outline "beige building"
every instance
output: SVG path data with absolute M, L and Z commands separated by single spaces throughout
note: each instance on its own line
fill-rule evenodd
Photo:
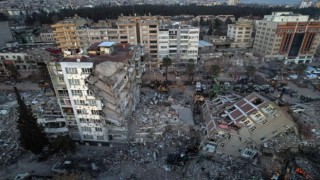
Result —
M 243 98 L 236 95 L 221 96 L 211 101 L 206 101 L 203 106 L 203 116 L 206 121 L 206 134 L 201 143 L 202 148 L 205 152 L 214 153 L 212 152 L 228 154 L 235 156 L 246 156 L 246 152 L 252 152 L 253 155 L 258 152 L 261 145 L 276 136 L 284 132 L 291 131 L 291 130 L 297 133 L 297 129 L 296 125 L 289 114 L 272 102 L 257 93 L 253 93 Z
M 88 50 L 89 56 L 74 58 L 65 58 L 58 61 L 52 61 L 48 63 L 48 67 L 54 88 L 62 114 L 66 121 L 69 132 L 72 139 L 88 144 L 107 145 L 111 143 L 118 143 L 127 142 L 127 123 L 131 114 L 139 101 L 141 79 L 143 68 L 141 61 L 141 57 L 144 52 L 142 47 L 119 44 L 111 42 L 94 43 Z
M 265 15 L 263 20 L 256 20 L 256 33 L 253 47 L 256 52 L 262 54 L 266 60 L 280 60 L 285 62 L 283 63 L 309 63 L 313 60 L 316 49 L 318 47 L 319 43 L 320 34 L 318 33 L 320 29 L 320 21 L 313 20 L 309 19 L 308 15 L 295 14 L 292 12 L 273 12 L 272 15 Z
M 236 24 L 229 24 L 228 26 L 227 37 L 231 39 L 233 42 L 231 43 L 231 47 L 248 48 L 253 46 L 253 38 L 251 37 L 252 35 L 253 30 L 254 22 L 253 20 L 239 18 L 237 22 L 234 23 Z

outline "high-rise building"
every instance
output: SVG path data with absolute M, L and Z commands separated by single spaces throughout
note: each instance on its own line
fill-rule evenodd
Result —
M 141 62 L 141 57 L 144 52 L 142 47 L 138 46 L 131 46 L 127 44 L 117 44 L 113 42 L 94 43 L 88 50 L 88 56 L 73 58 L 65 58 L 49 62 L 48 67 L 54 89 L 64 118 L 68 127 L 71 139 L 90 144 L 107 145 L 113 142 L 127 142 L 127 128 L 128 118 L 134 110 L 139 100 L 141 77 L 143 69 Z
M 320 21 L 309 19 L 308 15 L 295 14 L 291 12 L 273 12 L 272 15 L 268 15 L 264 16 L 264 19 L 256 21 L 256 33 L 253 47 L 255 51 L 263 55 L 265 59 L 272 60 L 283 60 L 287 63 L 308 63 L 312 61 L 317 47 L 319 44 L 319 39 Z
M 254 21 L 249 19 L 247 19 L 239 18 L 237 22 L 234 24 L 228 24 L 228 26 L 227 37 L 231 39 L 233 42 L 231 43 L 231 47 L 235 47 L 246 48 L 252 47 L 253 43 L 253 39 L 251 36 L 253 31 Z
M 54 37 L 58 48 L 62 51 L 65 56 L 74 56 L 74 57 L 81 51 L 80 46 L 80 42 L 75 31 L 81 27 L 86 27 L 84 26 L 88 23 L 86 19 L 76 16 L 72 18 L 68 18 L 55 24 L 51 26 L 53 29 Z
M 240 3 L 240 0 L 228 0 L 228 5 L 233 6 L 234 6 Z
M 161 60 L 167 56 L 171 58 L 176 61 L 172 64 L 187 63 L 189 59 L 193 59 L 196 64 L 198 55 L 199 31 L 199 28 L 194 27 L 186 25 L 181 25 L 178 23 L 174 23 L 169 25 L 162 24 L 159 29 L 159 45 L 158 43 L 159 59 Z

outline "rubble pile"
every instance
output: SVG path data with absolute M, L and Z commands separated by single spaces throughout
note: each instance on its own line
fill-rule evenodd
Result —
M 178 105 L 176 99 L 166 94 L 162 94 L 150 89 L 144 88 L 142 90 L 141 101 L 137 107 L 135 112 L 132 117 L 135 127 L 131 130 L 135 132 L 135 142 L 152 142 L 157 139 L 163 136 L 163 134 L 168 128 L 175 131 L 178 136 L 184 136 L 189 130 L 191 125 L 193 125 L 192 112 L 189 106 L 182 106 L 180 101 Z M 187 113 L 188 118 L 184 117 Z
M 18 132 L 16 128 L 16 121 L 17 117 L 16 112 L 16 105 L 15 97 L 11 94 L 6 94 L 8 102 L 3 104 L 0 104 L 0 167 L 5 167 L 13 163 L 18 160 L 19 156 L 21 156 L 23 151 L 22 150 L 19 146 L 18 141 Z
M 228 180 L 235 179 L 253 179 L 257 178 L 258 179 L 262 178 L 262 169 L 253 164 L 249 161 L 243 160 L 238 158 L 234 159 L 233 157 L 229 156 L 221 155 L 223 156 L 218 156 L 211 158 L 200 157 L 193 160 L 189 163 L 184 171 L 184 177 L 188 179 L 224 179 Z

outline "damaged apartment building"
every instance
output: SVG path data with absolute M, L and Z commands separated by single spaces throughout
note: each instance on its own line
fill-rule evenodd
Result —
M 274 103 L 265 98 L 257 93 L 253 93 L 243 98 L 236 95 L 221 96 L 211 101 L 207 101 L 202 105 L 203 116 L 206 121 L 206 134 L 201 143 L 202 151 L 209 153 L 220 153 L 251 158 L 255 155 L 260 152 L 260 149 L 265 142 L 284 132 L 291 131 L 297 134 L 298 132 L 296 125 L 289 114 Z
M 141 77 L 144 70 L 144 66 L 141 62 L 141 56 L 143 56 L 143 47 L 137 46 L 131 46 L 127 44 L 119 44 L 112 42 L 104 42 L 100 43 L 96 43 L 89 47 L 87 55 L 77 58 L 65 58 L 49 62 L 48 67 L 57 98 L 63 115 L 66 120 L 71 138 L 80 142 L 88 144 L 107 145 L 114 142 L 116 143 L 127 142 L 127 123 L 128 119 L 134 110 L 139 100 Z

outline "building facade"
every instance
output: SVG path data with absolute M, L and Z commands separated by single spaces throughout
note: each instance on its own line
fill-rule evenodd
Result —
M 231 43 L 231 47 L 248 48 L 253 46 L 253 41 L 252 34 L 253 30 L 254 22 L 253 20 L 239 18 L 239 20 L 234 24 L 228 24 L 228 26 L 227 37 L 231 39 L 233 42 Z
M 228 5 L 233 6 L 238 5 L 240 2 L 240 0 L 228 0 Z
M 266 15 L 263 20 L 256 21 L 256 33 L 253 47 L 256 52 L 260 53 L 268 60 L 282 60 L 286 63 L 309 63 L 313 60 L 316 49 L 319 44 L 319 40 L 320 36 L 319 32 L 320 30 L 320 21 L 310 20 L 308 15 L 293 14 L 292 12 L 275 12 L 270 15 Z
M 261 144 L 284 132 L 291 131 L 298 133 L 296 125 L 289 114 L 272 102 L 257 93 L 251 93 L 251 94 L 243 98 L 236 95 L 221 96 L 211 101 L 206 101 L 203 106 L 202 110 L 204 119 L 206 119 L 206 134 L 201 143 L 203 150 L 210 153 L 223 153 L 235 156 L 241 156 L 245 152 L 251 151 L 252 152 L 259 152 Z
M 159 41 L 158 48 L 160 64 L 163 58 L 168 56 L 174 60 L 173 64 L 189 63 L 188 62 L 189 59 L 193 59 L 196 64 L 198 55 L 199 33 L 199 28 L 194 27 L 186 25 L 181 25 L 178 23 L 174 23 L 170 25 L 161 25 L 159 29 Z
M 141 76 L 143 68 L 141 62 L 141 57 L 143 54 L 143 48 L 136 46 L 120 45 L 110 42 L 94 43 L 88 50 L 90 56 L 78 58 L 65 58 L 61 60 L 48 63 L 48 67 L 52 81 L 61 110 L 67 124 L 71 138 L 78 141 L 90 144 L 107 145 L 113 142 L 121 143 L 122 142 L 127 142 L 127 126 L 128 119 L 139 100 Z
M 119 16 L 118 20 L 113 24 L 107 23 L 109 27 L 98 27 L 92 28 L 85 25 L 91 23 L 83 19 L 80 21 L 78 17 L 65 20 L 56 24 L 52 25 L 53 31 L 55 35 L 56 43 L 60 49 L 64 52 L 65 57 L 76 57 L 83 53 L 91 44 L 104 41 L 144 46 L 147 58 L 147 62 L 151 66 L 158 67 L 161 63 L 163 57 L 169 56 L 180 61 L 184 62 L 188 59 L 197 59 L 198 52 L 197 51 L 197 45 L 199 41 L 199 28 L 188 26 L 177 25 L 177 27 L 163 24 L 160 28 L 161 24 L 166 21 L 165 18 L 154 16 Z M 167 35 L 171 27 L 170 36 L 164 37 L 167 31 Z M 83 23 L 74 23 L 78 20 Z M 181 49 L 179 45 L 182 41 Z M 160 46 L 165 47 L 167 48 L 160 48 Z

